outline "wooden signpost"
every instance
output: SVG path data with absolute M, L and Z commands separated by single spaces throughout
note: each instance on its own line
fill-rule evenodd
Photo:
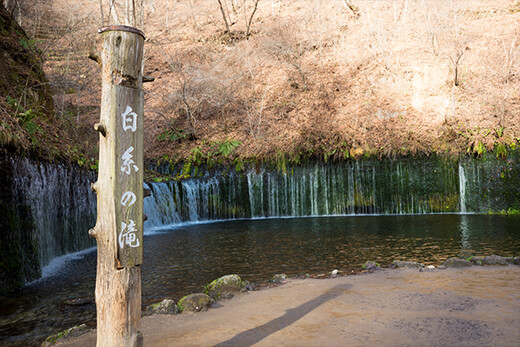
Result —
M 142 336 L 139 331 L 141 312 L 141 277 L 139 265 L 143 262 L 143 94 L 142 86 L 144 33 L 132 27 L 119 25 L 98 29 L 103 36 L 103 50 L 101 54 L 102 72 L 102 94 L 100 122 L 94 126 L 100 134 L 98 181 L 92 187 L 97 193 L 97 225 L 89 231 L 90 235 L 96 238 L 98 259 L 96 284 L 97 330 L 97 346 L 142 346 Z

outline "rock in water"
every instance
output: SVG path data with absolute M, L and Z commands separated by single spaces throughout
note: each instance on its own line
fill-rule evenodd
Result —
M 456 258 L 451 258 L 447 260 L 446 260 L 443 265 L 448 268 L 459 268 L 468 267 L 472 266 L 472 262 L 471 262 L 467 260 Z
M 207 311 L 214 302 L 211 297 L 206 294 L 202 293 L 198 293 L 194 294 L 188 295 L 184 297 L 179 301 L 178 306 L 179 310 L 183 313 L 192 313 L 204 311 Z
M 228 299 L 232 298 L 236 294 L 241 293 L 245 290 L 245 286 L 241 279 L 238 275 L 227 275 L 217 279 L 213 281 L 207 286 L 205 291 L 210 297 L 216 301 L 223 299 Z

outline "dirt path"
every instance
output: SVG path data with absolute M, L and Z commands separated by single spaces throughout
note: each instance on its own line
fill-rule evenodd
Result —
M 142 319 L 145 346 L 389 346 L 520 346 L 520 266 L 474 268 L 463 270 L 452 269 L 421 272 L 414 270 L 387 270 L 371 274 L 323 280 L 293 280 L 281 287 L 245 294 L 224 302 L 207 312 L 194 315 L 185 314 L 173 316 L 158 315 Z M 66 343 L 71 346 L 95 346 L 95 334 L 91 333 Z

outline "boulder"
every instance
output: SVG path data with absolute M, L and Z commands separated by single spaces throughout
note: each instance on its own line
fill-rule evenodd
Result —
M 216 301 L 223 299 L 230 299 L 236 294 L 243 292 L 245 290 L 245 286 L 241 279 L 238 275 L 226 275 L 215 280 L 205 287 L 205 291 L 210 297 Z
M 451 258 L 447 260 L 446 260 L 443 265 L 448 268 L 458 268 L 469 267 L 473 265 L 472 262 L 469 261 L 464 259 L 455 258 Z
M 381 265 L 375 262 L 370 261 L 366 261 L 362 266 L 363 271 L 364 270 L 366 270 L 369 272 L 373 272 L 379 270 L 381 270 Z
M 177 306 L 174 301 L 175 300 L 168 299 L 164 299 L 164 300 L 158 303 L 148 306 L 145 310 L 145 315 L 158 314 L 165 314 L 172 315 L 176 314 L 180 311 L 179 310 Z
M 269 282 L 279 284 L 283 284 L 287 282 L 287 275 L 285 274 L 275 274 L 269 281 Z
M 419 269 L 424 267 L 424 264 L 416 262 L 410 261 L 394 261 L 390 266 L 391 268 L 395 268 L 414 269 Z
M 183 313 L 192 313 L 204 311 L 207 311 L 214 302 L 210 296 L 206 294 L 202 293 L 198 293 L 194 294 L 191 294 L 184 297 L 179 301 L 178 306 L 179 310 Z

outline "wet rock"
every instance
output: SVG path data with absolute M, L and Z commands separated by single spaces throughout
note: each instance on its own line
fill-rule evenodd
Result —
M 88 332 L 89 330 L 85 323 L 71 328 L 64 330 L 59 333 L 55 335 L 50 336 L 40 345 L 43 347 L 51 346 L 65 339 L 75 338 Z
M 455 258 L 451 258 L 447 260 L 446 260 L 443 265 L 448 268 L 458 268 L 469 267 L 473 265 L 472 262 L 469 261 L 464 259 Z
M 416 262 L 410 261 L 394 261 L 390 266 L 391 268 L 395 268 L 414 269 L 420 269 L 424 267 L 424 264 Z
M 62 306 L 66 307 L 77 306 L 82 306 L 91 305 L 95 304 L 95 299 L 92 297 L 86 297 L 82 298 L 79 298 L 67 299 L 62 302 Z
M 509 264 L 520 265 L 520 257 L 506 257 L 505 259 Z
M 489 256 L 485 256 L 482 262 L 482 265 L 508 265 L 508 264 L 505 258 L 497 255 L 493 255 Z
M 160 314 L 174 315 L 178 313 L 179 311 L 178 307 L 177 306 L 174 301 L 175 300 L 168 299 L 164 299 L 164 300 L 158 303 L 148 306 L 145 310 L 145 315 Z
M 269 282 L 279 284 L 285 284 L 287 281 L 287 275 L 285 274 L 275 274 L 269 281 Z
M 478 265 L 508 265 L 508 262 L 506 258 L 500 256 L 494 255 L 490 255 L 492 256 L 488 256 L 482 257 L 476 256 L 472 257 L 469 259 L 473 264 Z
M 476 265 L 483 265 L 483 263 L 482 263 L 484 259 L 484 257 L 476 256 L 472 256 L 474 257 L 470 257 L 468 260 L 472 263 Z
M 244 284 L 241 279 L 238 275 L 227 275 L 217 279 L 213 281 L 208 285 L 206 287 L 205 291 L 210 297 L 216 301 L 223 299 L 228 299 L 232 298 L 236 294 L 241 293 L 246 290 Z
M 369 272 L 373 272 L 379 270 L 381 270 L 381 265 L 375 262 L 370 261 L 366 261 L 363 265 L 362 268 L 363 270 L 367 270 Z
M 179 301 L 178 306 L 179 310 L 183 313 L 192 313 L 204 311 L 208 310 L 215 301 L 208 295 L 203 293 L 197 293 L 195 294 L 191 294 L 184 297 Z
M 249 283 L 251 282 L 247 281 L 248 280 L 242 282 L 244 287 L 243 290 L 248 291 L 253 291 L 256 285 L 253 283 Z

